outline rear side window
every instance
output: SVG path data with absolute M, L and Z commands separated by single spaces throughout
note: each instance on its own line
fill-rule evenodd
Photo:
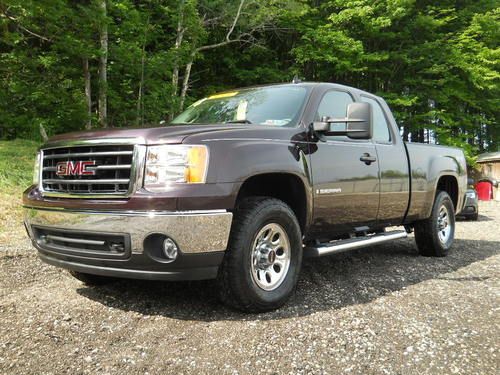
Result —
M 388 124 L 381 106 L 378 101 L 368 97 L 362 95 L 361 100 L 372 105 L 373 115 L 373 140 L 380 142 L 390 142 L 391 140 Z
M 326 116 L 332 118 L 345 118 L 347 115 L 347 108 L 349 104 L 353 103 L 353 99 L 350 94 L 345 92 L 332 90 L 327 92 L 323 97 L 318 107 L 316 114 L 315 121 L 320 121 L 322 117 Z M 331 123 L 331 130 L 341 130 L 345 129 L 345 123 Z M 327 139 L 347 139 L 347 137 L 343 136 L 328 136 Z

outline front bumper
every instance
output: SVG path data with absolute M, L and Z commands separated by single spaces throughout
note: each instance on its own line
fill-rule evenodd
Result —
M 143 279 L 182 280 L 208 279 L 216 277 L 228 241 L 232 218 L 232 214 L 223 210 L 191 211 L 178 212 L 174 211 L 113 211 L 109 212 L 78 210 L 55 210 L 32 207 L 25 207 L 25 223 L 28 233 L 42 260 L 53 265 L 85 273 L 109 276 Z M 178 245 L 179 256 L 173 261 L 162 258 L 161 243 L 150 240 L 159 236 L 171 238 Z M 93 244 L 103 245 L 96 248 Z

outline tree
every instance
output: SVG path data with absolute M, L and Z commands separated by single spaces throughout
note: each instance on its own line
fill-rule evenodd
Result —
M 107 79 L 108 47 L 108 31 L 107 8 L 106 0 L 99 0 L 99 6 L 101 11 L 100 34 L 100 44 L 99 67 L 99 124 L 104 128 L 108 126 L 107 111 L 107 88 L 108 84 Z
M 0 0 L 0 138 L 40 137 L 39 126 L 43 126 L 49 135 L 84 128 L 156 125 L 163 119 L 170 119 L 195 99 L 220 90 L 257 84 L 288 81 L 296 74 L 307 80 L 337 82 L 361 88 L 384 97 L 392 108 L 404 139 L 413 142 L 433 142 L 463 147 L 471 163 L 478 152 L 499 149 L 499 11 L 495 0 L 432 1 L 428 0 L 40 0 Z

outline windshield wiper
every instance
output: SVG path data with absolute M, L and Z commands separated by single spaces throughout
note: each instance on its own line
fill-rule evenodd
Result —
M 247 119 L 242 119 L 244 120 L 235 120 L 225 121 L 224 124 L 252 124 L 252 122 L 251 121 Z

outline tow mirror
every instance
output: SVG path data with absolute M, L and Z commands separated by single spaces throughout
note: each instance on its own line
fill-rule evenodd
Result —
M 370 139 L 373 133 L 372 126 L 372 108 L 369 103 L 360 102 L 356 103 L 351 103 L 347 109 L 347 118 L 336 118 L 322 117 L 320 121 L 312 123 L 314 131 L 328 135 L 343 135 L 353 139 Z M 343 128 L 336 127 L 333 130 L 331 124 L 345 124 Z

